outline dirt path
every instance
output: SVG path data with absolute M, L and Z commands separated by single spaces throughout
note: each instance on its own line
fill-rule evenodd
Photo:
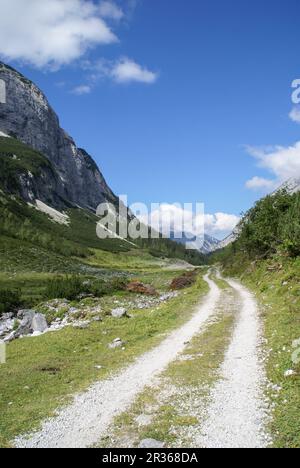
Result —
M 228 281 L 231 287 L 240 295 L 242 306 L 230 347 L 227 352 L 222 368 L 222 378 L 211 393 L 211 403 L 208 409 L 206 421 L 202 427 L 202 434 L 197 441 L 197 446 L 209 448 L 263 448 L 267 446 L 269 441 L 265 431 L 267 412 L 262 388 L 266 378 L 264 368 L 259 359 L 259 348 L 261 336 L 261 329 L 257 304 L 250 292 L 235 281 Z
M 179 329 L 173 332 L 156 348 L 137 359 L 133 364 L 110 379 L 96 383 L 85 393 L 76 396 L 73 403 L 65 409 L 61 410 L 58 416 L 44 422 L 41 431 L 28 437 L 18 438 L 15 442 L 16 447 L 39 448 L 78 448 L 91 446 L 99 441 L 115 417 L 129 408 L 139 393 L 160 373 L 184 350 L 186 344 L 195 334 L 199 332 L 209 318 L 213 315 L 220 296 L 220 291 L 216 284 L 206 276 L 205 279 L 210 287 L 210 291 L 204 302 L 192 319 Z

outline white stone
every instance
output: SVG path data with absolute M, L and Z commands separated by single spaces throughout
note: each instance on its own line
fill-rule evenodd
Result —
M 296 372 L 293 370 L 287 370 L 284 375 L 286 377 L 290 377 L 296 375 Z

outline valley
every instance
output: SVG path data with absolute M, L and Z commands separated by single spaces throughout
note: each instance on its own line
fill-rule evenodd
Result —
M 60 126 L 59 120 L 42 91 L 32 82 L 11 67 L 0 62 L 0 81 L 2 93 L 0 120 L 0 341 L 5 345 L 6 359 L 0 366 L 0 447 L 186 448 L 238 447 L 243 448 L 295 448 L 300 446 L 299 354 L 300 326 L 299 314 L 300 308 L 300 205 L 299 178 L 291 178 L 269 195 L 263 197 L 246 213 L 232 233 L 222 241 L 206 233 L 202 250 L 186 250 L 187 232 L 179 240 L 175 230 L 168 239 L 160 233 L 156 238 L 134 239 L 120 237 L 101 239 L 97 236 L 97 205 L 106 201 L 117 207 L 119 202 L 94 160 Z M 126 215 L 140 224 L 131 212 Z

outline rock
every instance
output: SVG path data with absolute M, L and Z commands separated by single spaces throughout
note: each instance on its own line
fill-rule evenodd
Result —
M 14 314 L 12 313 L 4 313 L 3 315 L 2 313 L 1 320 L 2 321 L 4 321 L 12 319 L 14 316 Z
M 150 424 L 151 424 L 153 417 L 151 415 L 141 414 L 136 419 L 136 423 L 140 426 L 146 426 Z
M 165 443 L 160 441 L 158 441 L 154 439 L 145 439 L 139 444 L 138 448 L 152 448 L 154 449 L 159 448 L 163 448 L 165 447 Z
M 81 329 L 84 330 L 82 329 L 87 329 L 90 324 L 90 322 L 88 321 L 82 321 L 80 322 L 76 322 L 72 324 L 73 328 Z
M 16 333 L 15 331 L 9 334 L 9 335 L 5 337 L 3 341 L 6 343 L 9 343 L 17 338 Z
M 118 318 L 121 318 L 128 317 L 127 310 L 124 308 L 118 308 L 111 311 L 111 313 L 112 317 L 120 319 Z
M 110 349 L 115 349 L 123 346 L 124 344 L 124 343 L 120 338 L 116 338 L 113 342 L 108 345 Z
M 33 319 L 34 314 L 38 313 L 34 310 L 30 309 L 25 309 L 23 310 L 19 310 L 17 314 L 17 318 L 22 320 L 23 319 L 29 316 L 31 316 Z
M 2 316 L 5 319 L 0 321 L 0 337 L 5 337 L 8 333 L 12 332 L 15 324 L 15 320 L 11 318 L 5 318 Z
M 118 200 L 108 186 L 96 163 L 86 151 L 77 147 L 73 139 L 60 127 L 59 120 L 42 91 L 36 85 L 12 68 L 0 62 L 0 79 L 5 82 L 7 99 L 5 103 L 1 104 L 0 123 L 1 131 L 16 138 L 44 155 L 51 163 L 50 168 L 47 164 L 41 165 L 38 175 L 22 174 L 22 179 L 19 190 L 19 195 L 28 202 L 32 203 L 32 194 L 39 200 L 60 210 L 66 208 L 71 205 L 95 210 L 99 204 L 108 200 L 117 204 Z
M 17 330 L 16 331 L 16 337 L 25 336 L 32 333 L 32 324 L 35 314 L 36 316 L 36 311 L 32 310 L 23 310 L 18 312 L 18 317 L 23 317 L 19 326 Z
M 37 313 L 39 314 L 35 314 L 32 320 L 32 324 L 31 329 L 32 327 L 33 332 L 38 332 L 43 333 L 46 329 L 47 331 L 48 325 L 45 317 L 43 314 Z
M 284 373 L 284 377 L 288 378 L 289 377 L 297 375 L 295 374 L 297 373 L 293 370 L 288 370 Z

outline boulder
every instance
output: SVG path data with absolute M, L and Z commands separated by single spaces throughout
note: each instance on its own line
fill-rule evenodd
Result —
M 146 439 L 142 440 L 138 447 L 139 448 L 155 449 L 159 448 L 163 448 L 165 447 L 165 443 L 154 439 Z
M 32 330 L 32 323 L 33 319 L 36 314 L 37 313 L 33 310 L 23 310 L 18 312 L 18 318 L 21 318 L 21 322 L 17 330 L 16 331 L 16 338 L 20 336 L 31 334 Z
M 46 329 L 47 331 L 48 325 L 45 317 L 43 314 L 37 313 L 39 314 L 35 314 L 32 320 L 31 328 L 33 332 L 38 332 L 43 333 Z
M 120 319 L 121 318 L 128 317 L 127 310 L 124 308 L 117 308 L 111 311 L 111 313 L 112 317 Z
M 20 310 L 17 316 L 19 320 L 21 320 L 20 324 L 16 331 L 12 333 L 7 337 L 6 341 L 11 341 L 20 337 L 30 335 L 33 333 L 42 333 L 48 329 L 48 327 L 45 316 L 33 310 Z

